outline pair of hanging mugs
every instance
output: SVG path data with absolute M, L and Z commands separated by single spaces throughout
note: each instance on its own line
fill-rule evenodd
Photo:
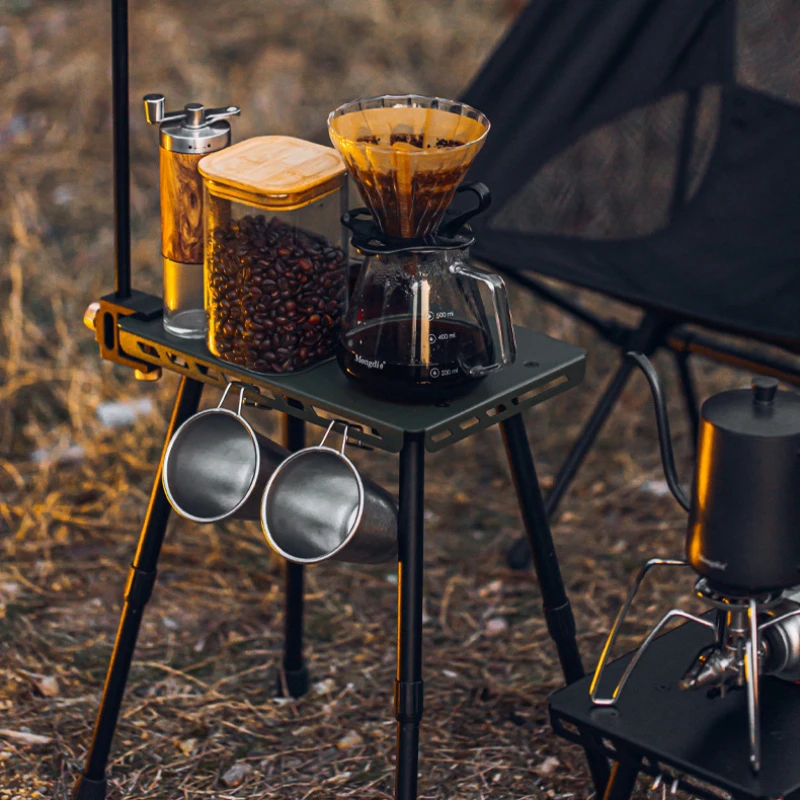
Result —
M 377 484 L 362 477 L 344 452 L 348 430 L 345 425 L 339 450 L 325 445 L 337 422 L 331 422 L 320 444 L 292 453 L 255 431 L 242 414 L 246 386 L 240 385 L 237 411 L 222 407 L 234 383 L 227 386 L 218 405 L 193 415 L 178 428 L 167 447 L 162 472 L 163 487 L 169 502 L 178 514 L 197 523 L 212 523 L 230 519 L 259 520 L 266 540 L 278 554 L 295 563 L 309 564 L 331 559 L 355 563 L 374 564 L 390 561 L 397 553 L 397 505 L 393 496 Z

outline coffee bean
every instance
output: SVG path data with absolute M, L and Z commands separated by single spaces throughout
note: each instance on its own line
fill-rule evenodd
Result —
M 241 217 L 215 229 L 209 240 L 212 256 L 207 278 L 214 349 L 222 358 L 256 371 L 282 373 L 309 366 L 318 360 L 332 355 L 340 323 L 343 298 L 345 254 L 320 235 L 293 227 L 275 217 L 267 221 L 263 215 Z

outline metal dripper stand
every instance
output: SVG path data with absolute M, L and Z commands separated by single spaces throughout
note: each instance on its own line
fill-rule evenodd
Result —
M 171 508 L 163 489 L 162 470 L 167 446 L 178 428 L 197 411 L 205 384 L 224 388 L 233 381 L 246 384 L 245 401 L 284 415 L 285 445 L 290 452 L 304 448 L 306 422 L 327 428 L 332 419 L 346 420 L 354 440 L 399 456 L 398 588 L 397 668 L 394 696 L 397 741 L 395 797 L 401 800 L 417 798 L 419 730 L 423 711 L 422 643 L 425 453 L 445 448 L 490 426 L 500 425 L 525 528 L 531 544 L 545 618 L 567 682 L 577 681 L 585 675 L 576 640 L 574 620 L 562 578 L 522 415 L 524 411 L 581 383 L 585 367 L 585 350 L 524 328 L 515 329 L 518 356 L 515 363 L 486 377 L 478 390 L 441 403 L 411 406 L 368 397 L 354 388 L 331 359 L 296 374 L 257 373 L 213 356 L 202 339 L 177 338 L 164 330 L 162 298 L 131 289 L 127 3 L 115 0 L 112 4 L 112 80 L 114 99 L 116 289 L 91 310 L 86 321 L 94 330 L 102 358 L 130 367 L 142 378 L 159 378 L 163 369 L 181 377 L 136 551 L 124 591 L 124 604 L 86 764 L 72 791 L 74 800 L 105 800 L 106 768 L 143 613 L 155 586 L 157 566 Z M 300 697 L 310 685 L 303 655 L 303 566 L 287 563 L 285 583 L 285 629 L 281 682 L 287 693 Z M 608 766 L 595 741 L 584 742 L 597 791 L 602 793 L 608 778 Z M 198 119 L 202 109 L 193 106 L 181 113 L 190 123 Z M 161 100 L 152 98 L 153 121 L 162 113 Z

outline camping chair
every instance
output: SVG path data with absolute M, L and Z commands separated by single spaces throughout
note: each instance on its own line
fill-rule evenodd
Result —
M 495 203 L 477 226 L 474 256 L 594 328 L 605 340 L 621 349 L 622 360 L 559 472 L 547 500 L 547 512 L 552 515 L 628 381 L 633 366 L 623 353 L 634 349 L 650 355 L 666 347 L 675 357 L 691 424 L 698 426 L 698 411 L 688 357 L 693 352 L 800 385 L 800 183 L 800 4 L 793 0 L 531 0 L 462 98 L 488 114 L 493 128 L 469 175 L 490 185 Z M 603 318 L 531 274 L 553 278 L 629 303 L 643 311 L 638 327 Z M 509 564 L 520 569 L 528 562 L 527 543 L 517 543 L 509 553 Z

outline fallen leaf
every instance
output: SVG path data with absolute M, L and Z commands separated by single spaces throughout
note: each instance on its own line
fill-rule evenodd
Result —
M 547 756 L 544 760 L 535 770 L 539 775 L 550 775 L 560 764 L 559 760 L 553 756 Z
M 224 784 L 229 787 L 233 787 L 237 786 L 247 777 L 253 772 L 253 768 L 248 763 L 242 762 L 238 762 L 229 768 L 223 775 L 221 779 Z
M 335 683 L 332 678 L 327 678 L 314 684 L 313 688 L 316 694 L 320 695 L 330 693 L 335 687 Z
M 486 633 L 491 636 L 498 635 L 502 633 L 508 629 L 508 621 L 503 617 L 496 617 L 489 620 L 486 624 Z
M 48 744 L 52 741 L 52 737 L 45 736 L 23 731 L 17 731 L 6 729 L 0 729 L 0 735 L 8 739 L 24 744 L 34 745 L 43 744 Z
M 195 752 L 197 744 L 197 739 L 193 738 L 189 738 L 178 743 L 178 747 L 185 756 L 191 756 Z
M 363 738 L 355 731 L 350 731 L 336 743 L 337 749 L 346 749 L 358 746 L 363 744 Z
M 55 677 L 47 675 L 49 676 L 42 676 L 34 680 L 34 684 L 40 693 L 45 697 L 57 697 L 60 693 L 59 685 Z

